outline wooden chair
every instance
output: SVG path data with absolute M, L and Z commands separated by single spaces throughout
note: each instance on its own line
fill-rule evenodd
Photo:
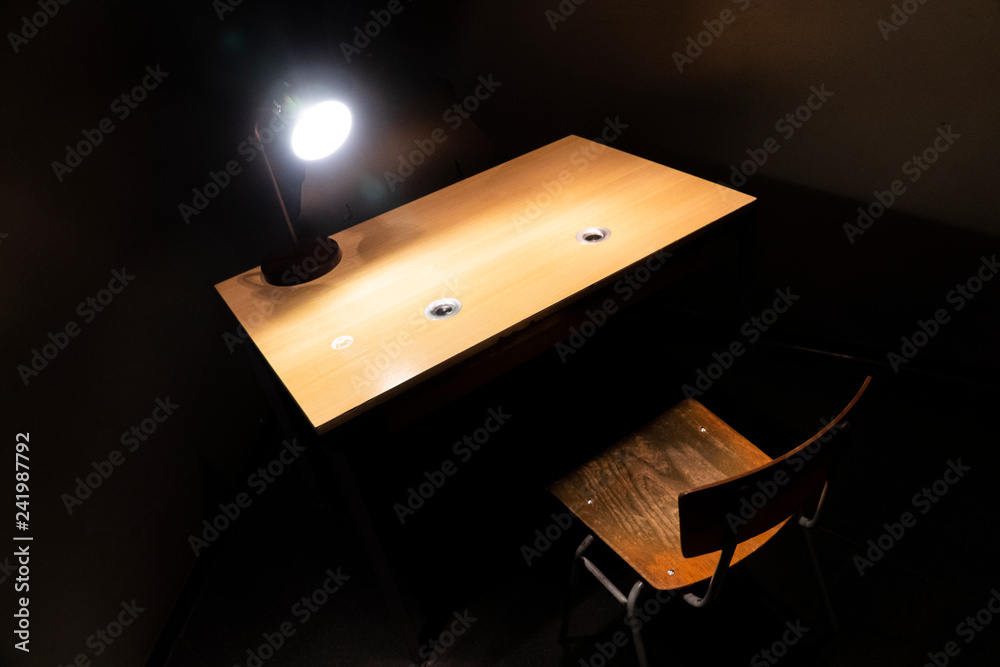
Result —
M 574 572 L 580 561 L 627 610 L 640 666 L 647 665 L 635 609 L 644 582 L 659 590 L 686 589 L 709 579 L 706 592 L 700 596 L 688 590 L 682 599 L 698 608 L 716 599 L 728 568 L 758 549 L 795 515 L 800 526 L 807 529 L 815 524 L 829 485 L 828 473 L 845 440 L 831 437 L 846 425 L 845 417 L 866 390 L 870 377 L 836 418 L 803 444 L 773 460 L 698 402 L 686 399 L 548 487 L 592 532 L 575 552 Z M 584 554 L 595 535 L 610 547 L 640 576 L 626 597 Z M 804 531 L 810 554 L 831 619 L 833 614 L 808 534 Z M 560 636 L 566 638 L 572 607 L 572 592 Z

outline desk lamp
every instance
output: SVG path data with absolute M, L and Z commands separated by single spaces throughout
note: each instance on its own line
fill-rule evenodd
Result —
M 293 242 L 292 248 L 274 253 L 265 259 L 260 266 L 267 283 L 278 286 L 289 286 L 311 281 L 328 273 L 341 261 L 342 253 L 336 241 L 301 229 L 297 234 L 295 222 L 299 220 L 301 209 L 301 187 L 305 177 L 304 161 L 314 161 L 327 157 L 343 144 L 351 128 L 351 113 L 342 102 L 329 100 L 314 104 L 306 104 L 287 96 L 281 102 L 275 101 L 257 120 L 254 129 L 255 136 L 260 145 L 266 166 L 281 207 L 282 214 Z M 288 126 L 292 128 L 290 137 L 283 132 Z

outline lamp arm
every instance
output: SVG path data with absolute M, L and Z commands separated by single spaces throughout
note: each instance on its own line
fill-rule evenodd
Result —
M 260 146 L 266 167 L 280 205 L 283 216 L 296 248 L 300 248 L 298 237 L 294 229 L 281 192 L 271 165 L 266 144 L 262 141 L 259 130 L 259 121 L 254 124 L 254 134 Z

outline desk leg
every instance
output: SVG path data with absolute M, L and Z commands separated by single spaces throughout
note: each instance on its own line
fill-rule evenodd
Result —
M 418 632 L 406 607 L 399 584 L 391 569 L 350 467 L 348 459 L 342 447 L 335 443 L 324 443 L 321 437 L 318 444 L 326 454 L 340 490 L 347 503 L 356 527 L 363 541 L 366 553 L 372 564 L 392 624 L 396 627 L 407 654 L 414 664 L 422 664 L 423 660 L 418 653 L 419 645 Z M 247 348 L 248 356 L 283 436 L 287 439 L 296 437 L 296 429 L 277 386 L 263 359 L 255 347 Z M 322 486 L 311 474 L 306 474 L 306 482 L 314 492 L 324 495 L 318 488 Z
M 408 654 L 415 664 L 420 665 L 425 660 L 418 655 L 419 636 L 411 615 L 407 608 L 399 583 L 389 563 L 373 523 L 371 519 L 343 448 L 335 443 L 323 448 L 327 454 L 343 496 L 347 502 L 373 568 L 392 623 L 396 628 Z
M 292 440 L 297 438 L 296 430 L 291 417 L 281 397 L 277 384 L 257 348 L 251 343 L 244 348 L 252 368 L 278 426 L 282 438 L 286 440 Z M 324 498 L 320 482 L 309 468 L 305 466 L 297 466 L 297 471 L 302 477 L 311 497 L 318 504 L 318 499 Z

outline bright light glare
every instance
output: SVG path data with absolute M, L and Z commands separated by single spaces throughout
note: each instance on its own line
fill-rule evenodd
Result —
M 325 101 L 302 112 L 293 131 L 291 140 L 292 148 L 296 155 L 305 160 L 317 160 L 325 157 L 337 150 L 344 142 L 350 130 L 352 121 L 350 111 L 344 104 L 334 101 Z

